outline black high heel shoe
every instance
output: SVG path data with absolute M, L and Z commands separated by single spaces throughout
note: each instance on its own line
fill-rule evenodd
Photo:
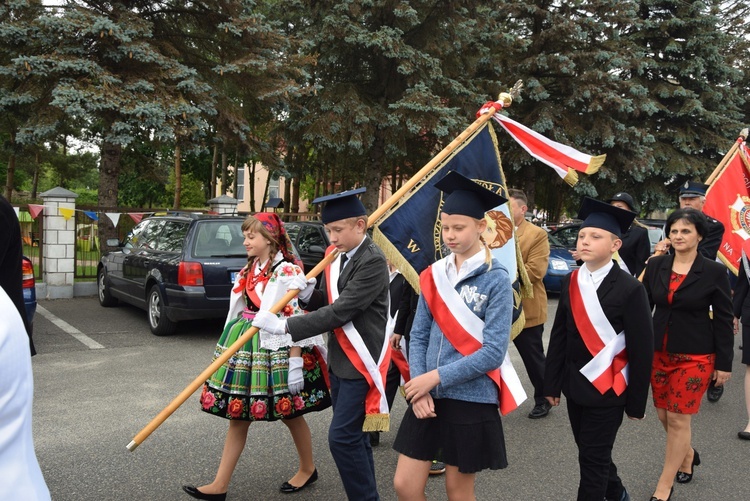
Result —
M 694 472 L 694 467 L 701 464 L 700 456 L 697 451 L 693 448 L 694 455 L 692 463 L 691 473 L 681 472 L 683 471 L 678 471 L 675 478 L 676 482 L 684 484 L 689 483 L 692 479 Z
M 280 492 L 285 493 L 291 493 L 298 492 L 302 490 L 316 481 L 317 481 L 318 477 L 317 469 L 316 468 L 308 479 L 303 485 L 298 487 L 294 486 L 288 482 L 284 482 L 280 487 Z
M 225 501 L 227 493 L 215 494 L 210 494 L 204 493 L 194 486 L 190 485 L 183 485 L 182 488 L 186 493 L 193 497 L 197 499 L 209 501 Z
M 674 487 L 672 487 L 670 491 L 669 495 L 666 500 L 661 500 L 661 499 L 654 496 L 651 497 L 650 501 L 670 501 L 672 495 L 674 490 Z

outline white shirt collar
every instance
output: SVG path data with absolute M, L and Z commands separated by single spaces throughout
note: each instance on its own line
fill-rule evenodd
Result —
M 344 253 L 342 253 L 346 255 L 347 259 L 346 263 L 344 263 L 344 268 L 346 265 L 349 261 L 356 253 L 359 248 L 360 248 L 366 237 L 366 235 L 365 235 L 360 243 L 355 247 Z
M 484 246 L 477 253 L 464 261 L 461 266 L 460 270 L 456 270 L 455 254 L 451 253 L 446 259 L 446 272 L 450 283 L 454 286 L 461 280 L 484 263 L 485 253 L 486 252 Z
M 585 262 L 581 267 L 579 273 L 586 273 L 590 278 L 594 284 L 597 289 L 605 277 L 610 271 L 614 265 L 614 263 L 611 259 L 607 264 L 593 272 L 590 272 L 586 266 Z

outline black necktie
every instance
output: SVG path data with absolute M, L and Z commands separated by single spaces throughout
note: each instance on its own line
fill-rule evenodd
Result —
M 346 263 L 348 259 L 348 257 L 346 253 L 342 253 L 341 255 L 340 262 L 340 274 L 341 274 Z

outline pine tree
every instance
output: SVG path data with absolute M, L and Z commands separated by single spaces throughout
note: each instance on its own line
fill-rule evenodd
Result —
M 287 18 L 298 36 L 306 41 L 305 53 L 318 56 L 316 64 L 309 69 L 313 94 L 301 98 L 290 113 L 288 145 L 295 147 L 313 146 L 318 161 L 327 166 L 322 181 L 328 181 L 328 190 L 333 190 L 333 183 L 340 182 L 339 188 L 349 188 L 355 183 L 369 187 L 362 200 L 369 209 L 375 209 L 381 179 L 397 170 L 403 174 L 414 173 L 433 155 L 472 122 L 476 109 L 513 82 L 502 82 L 491 58 L 491 48 L 500 31 L 494 8 L 499 2 L 462 1 L 454 2 L 378 0 L 298 1 L 290 3 Z

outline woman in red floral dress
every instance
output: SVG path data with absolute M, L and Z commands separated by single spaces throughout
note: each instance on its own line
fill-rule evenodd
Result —
M 704 214 L 694 209 L 677 209 L 667 219 L 666 230 L 675 254 L 655 257 L 648 261 L 643 281 L 651 304 L 656 306 L 653 317 L 655 350 L 651 381 L 654 404 L 659 418 L 667 432 L 666 457 L 652 500 L 669 500 L 675 481 L 682 484 L 691 482 L 695 466 L 700 465 L 700 456 L 692 446 L 691 417 L 699 411 L 702 396 L 713 378 L 719 387 L 729 380 L 733 354 L 733 318 L 729 284 L 726 267 L 699 254 L 697 250 L 698 244 L 707 233 L 707 223 Z
M 182 489 L 194 498 L 220 501 L 225 499 L 230 479 L 245 445 L 250 424 L 254 421 L 282 421 L 289 429 L 298 452 L 300 463 L 296 474 L 279 488 L 283 492 L 296 492 L 317 480 L 317 472 L 313 460 L 311 434 L 303 415 L 308 412 L 324 410 L 331 405 L 324 355 L 324 339 L 318 335 L 293 344 L 290 336 L 265 336 L 260 333 L 254 336 L 205 383 L 201 397 L 201 410 L 230 420 L 222 458 L 213 482 L 200 487 L 185 485 Z M 292 278 L 304 274 L 299 261 L 294 255 L 282 222 L 275 213 L 258 213 L 243 222 L 244 245 L 249 257 L 248 264 L 237 276 L 231 296 L 229 314 L 222 334 L 216 346 L 214 359 L 219 356 L 252 326 L 252 320 L 258 311 L 269 309 L 283 297 Z M 303 314 L 295 297 L 278 315 L 286 317 Z

